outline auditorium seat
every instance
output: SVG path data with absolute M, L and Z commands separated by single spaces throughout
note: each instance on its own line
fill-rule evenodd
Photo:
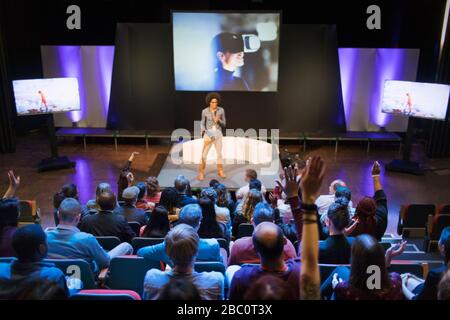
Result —
M 424 241 L 424 250 L 427 252 L 433 251 L 436 247 L 443 229 L 450 226 L 450 214 L 441 214 L 437 213 L 435 217 L 430 216 L 428 223 L 427 234 Z
M 424 233 L 426 233 L 427 223 L 429 214 L 434 216 L 436 209 L 434 204 L 409 204 L 407 205 L 402 205 L 400 210 L 398 223 L 397 230 L 398 234 L 403 235 L 403 237 L 409 237 L 411 232 L 415 230 L 423 230 Z
M 248 223 L 243 223 L 238 226 L 237 239 L 244 237 L 252 236 L 252 235 L 254 228 L 252 224 Z
M 128 223 L 128 224 L 135 234 L 136 237 L 140 236 L 139 235 L 141 226 L 140 223 L 133 221 L 129 222 Z
M 419 277 L 425 279 L 428 273 L 428 269 L 429 269 L 428 263 L 422 263 L 414 261 L 406 260 L 393 260 L 390 267 L 388 269 L 389 272 L 396 272 L 400 274 L 406 273 L 410 273 Z
M 194 267 L 195 271 L 198 272 L 209 272 L 213 271 L 220 272 L 220 273 L 225 274 L 225 267 L 223 263 L 215 261 L 197 261 L 199 262 L 195 262 Z
M 134 254 L 137 254 L 137 251 L 142 248 L 145 247 L 155 245 L 164 242 L 164 238 L 156 238 L 138 237 L 134 237 L 132 241 L 132 245 L 134 250 Z
M 160 263 L 139 257 L 135 256 L 119 256 L 121 257 L 116 257 L 111 260 L 109 270 L 109 274 L 106 279 L 106 286 L 111 289 L 130 290 L 137 292 L 137 293 L 142 296 L 144 279 L 147 271 L 153 268 L 160 269 Z
M 19 225 L 22 225 L 34 223 L 38 223 L 40 219 L 40 218 L 37 212 L 37 205 L 35 200 L 20 200 L 19 205 L 20 214 L 19 219 Z
M 9 263 L 15 260 L 17 260 L 17 258 L 15 257 L 0 257 L 0 263 Z
M 129 290 L 115 290 L 95 289 L 90 290 L 82 290 L 75 294 L 70 297 L 71 300 L 142 300 L 139 294 L 133 291 Z
M 226 252 L 229 257 L 229 244 L 225 239 L 221 238 L 216 238 L 217 242 L 218 241 L 220 248 L 223 248 Z
M 100 245 L 104 250 L 109 251 L 111 250 L 120 244 L 121 242 L 119 238 L 114 236 L 98 236 L 96 238 Z
M 43 261 L 47 262 L 52 263 L 59 269 L 67 276 L 79 277 L 83 284 L 83 289 L 92 289 L 96 288 L 95 277 L 87 261 L 80 259 L 46 259 Z

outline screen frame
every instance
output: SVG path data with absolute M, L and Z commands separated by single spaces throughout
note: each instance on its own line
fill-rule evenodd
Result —
M 406 80 L 386 79 L 385 79 L 383 83 L 383 94 L 381 98 L 381 112 L 385 114 L 403 116 L 409 118 L 415 118 L 432 120 L 443 121 L 447 121 L 449 115 L 450 97 L 450 85 L 444 83 L 426 82 L 410 81 Z M 449 90 L 449 95 L 447 99 L 447 103 L 446 112 L 444 118 L 435 118 L 419 116 L 411 115 L 407 115 L 402 113 L 398 113 L 388 112 L 383 111 L 383 101 L 386 84 L 389 81 L 402 82 L 406 82 L 418 84 L 440 85 L 447 86 Z
M 54 114 L 58 114 L 76 111 L 81 111 L 81 104 L 80 89 L 79 82 L 77 77 L 59 77 L 55 78 L 44 78 L 22 79 L 15 79 L 11 81 L 12 88 L 14 100 L 14 104 L 16 115 L 16 116 L 20 117 L 25 116 L 34 116 L 43 115 Z M 29 113 L 19 113 L 17 110 L 16 99 L 14 89 L 14 82 L 16 81 L 20 81 L 41 80 L 54 80 L 57 79 L 76 79 L 77 83 L 77 88 L 79 99 L 79 107 L 78 109 L 62 111 L 51 112 Z
M 278 60 L 278 76 L 277 81 L 276 90 L 272 91 L 254 91 L 232 90 L 215 90 L 220 93 L 226 92 L 249 93 L 277 94 L 279 92 L 280 66 L 281 61 L 280 56 L 280 50 L 282 35 L 281 31 L 283 23 L 283 19 L 282 10 L 183 10 L 172 9 L 170 12 L 171 41 L 172 59 L 173 67 L 172 65 L 173 79 L 173 87 L 175 92 L 183 92 L 204 93 L 213 92 L 214 90 L 176 90 L 175 65 L 174 38 L 173 21 L 173 13 L 190 13 L 233 14 L 275 14 L 279 14 L 279 42 L 277 50 Z

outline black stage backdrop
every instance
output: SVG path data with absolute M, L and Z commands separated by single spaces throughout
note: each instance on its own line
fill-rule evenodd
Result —
M 334 25 L 312 25 L 282 24 L 280 32 L 279 65 L 278 92 L 222 92 L 222 105 L 226 110 L 228 128 L 280 129 L 281 134 L 306 132 L 311 133 L 326 133 L 341 132 L 345 130 L 345 119 L 341 93 L 336 33 Z M 172 41 L 171 24 L 162 24 L 118 23 L 116 33 L 115 53 L 108 120 L 108 128 L 121 129 L 160 130 L 172 130 L 179 127 L 193 130 L 193 120 L 199 120 L 206 92 L 175 91 L 174 85 Z

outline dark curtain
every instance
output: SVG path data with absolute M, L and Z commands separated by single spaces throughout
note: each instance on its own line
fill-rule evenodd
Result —
M 8 71 L 7 54 L 4 27 L 2 23 L 4 12 L 0 7 L 0 153 L 15 152 L 15 135 L 13 126 L 12 97 L 12 85 L 10 80 L 9 82 Z
M 431 126 L 431 132 L 428 140 L 427 153 L 428 157 L 445 157 L 450 156 L 450 110 L 447 113 L 447 120 L 443 121 L 433 120 Z M 441 61 L 439 65 L 437 79 L 438 83 L 450 84 L 450 22 L 447 26 L 446 37 L 442 54 Z

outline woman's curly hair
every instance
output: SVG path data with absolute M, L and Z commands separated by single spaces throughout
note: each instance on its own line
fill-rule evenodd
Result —
M 212 99 L 217 99 L 218 103 L 219 106 L 221 102 L 221 97 L 219 93 L 215 92 L 211 92 L 209 93 L 208 93 L 205 99 L 206 106 L 210 106 L 209 105 Z

